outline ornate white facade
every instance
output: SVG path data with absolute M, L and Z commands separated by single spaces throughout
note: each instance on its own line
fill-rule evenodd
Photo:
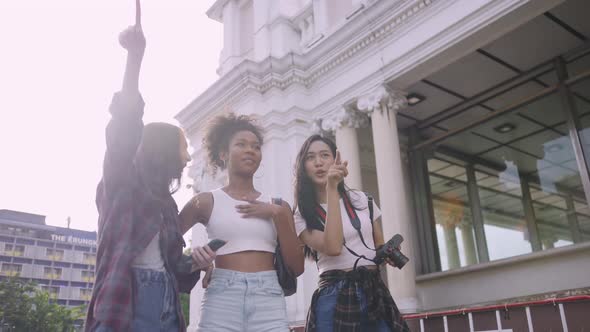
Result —
M 397 233 L 405 234 L 404 253 L 410 257 L 418 257 L 425 246 L 420 246 L 410 181 L 408 153 L 408 132 L 397 129 L 407 128 L 408 117 L 426 118 L 435 115 L 440 109 L 426 110 L 424 114 L 413 114 L 408 101 L 409 87 L 564 2 L 555 0 L 217 0 L 206 14 L 224 25 L 224 46 L 220 56 L 218 80 L 177 115 L 195 150 L 193 158 L 196 162 L 190 172 L 197 190 L 209 190 L 224 183 L 223 174 L 213 178 L 206 172 L 204 153 L 200 147 L 204 126 L 210 118 L 228 110 L 258 116 L 266 131 L 262 165 L 256 177 L 256 185 L 259 190 L 293 203 L 292 182 L 294 159 L 303 141 L 311 134 L 318 131 L 333 134 L 345 159 L 349 159 L 350 173 L 347 181 L 350 186 L 373 193 L 382 207 L 383 229 L 386 239 Z M 402 270 L 386 269 L 389 287 L 401 310 L 408 313 L 498 300 L 487 291 L 480 292 L 475 284 L 464 289 L 473 297 L 455 293 L 445 294 L 444 288 L 456 290 L 466 280 L 461 276 L 441 282 L 430 276 L 420 276 L 424 270 L 419 259 L 414 259 Z M 306 262 L 306 271 L 299 281 L 299 292 L 287 299 L 289 319 L 293 322 L 303 322 L 317 281 L 317 270 L 313 263 Z M 191 296 L 191 332 L 196 330 L 202 289 L 198 285 Z M 206 235 L 201 226 L 193 229 L 193 245 L 205 243 Z M 466 248 L 470 248 L 468 262 L 475 262 L 475 244 L 464 241 Z M 514 296 L 543 293 L 541 285 Z M 490 269 L 487 279 L 499 272 Z

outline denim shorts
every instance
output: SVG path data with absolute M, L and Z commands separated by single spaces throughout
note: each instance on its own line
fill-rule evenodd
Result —
M 266 271 L 254 273 L 246 273 L 223 269 L 214 269 L 211 280 L 204 294 L 202 303 L 201 316 L 198 326 L 198 332 L 216 332 L 220 331 L 229 332 L 289 332 L 286 311 L 286 304 L 282 289 L 278 282 L 276 271 Z
M 179 318 L 177 312 L 176 297 L 171 278 L 167 272 L 145 269 L 133 268 L 134 286 L 134 315 L 131 325 L 130 331 L 152 332 L 179 331 Z M 95 332 L 112 332 L 115 330 L 100 324 L 92 330 Z
M 339 292 L 346 281 L 343 280 L 335 283 L 321 290 L 317 301 L 315 309 L 317 332 L 332 332 L 333 330 L 334 316 Z M 361 331 L 384 332 L 391 332 L 390 328 L 385 321 L 370 322 L 368 319 L 366 297 L 362 289 L 357 288 L 357 297 L 360 298 L 362 314 L 361 321 Z

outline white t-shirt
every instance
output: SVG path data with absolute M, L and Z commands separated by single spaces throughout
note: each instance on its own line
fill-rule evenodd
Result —
M 162 256 L 159 242 L 160 238 L 160 232 L 158 232 L 151 241 L 145 249 L 136 257 L 132 263 L 133 268 L 139 268 L 160 271 L 165 271 L 164 262 Z
M 373 229 L 371 223 L 370 216 L 370 212 L 368 208 L 368 199 L 364 192 L 356 191 L 351 191 L 349 194 L 352 203 L 361 222 L 361 231 L 366 244 L 372 249 L 374 249 Z M 363 244 L 357 231 L 352 225 L 346 212 L 343 200 L 340 198 L 341 220 L 342 218 L 344 238 L 347 246 L 359 255 L 363 255 L 371 259 L 375 257 L 375 251 L 367 249 Z M 320 274 L 330 270 L 341 270 L 353 268 L 354 264 L 358 257 L 354 256 L 343 246 L 340 256 L 329 256 L 318 252 L 318 259 L 317 264 Z M 306 229 L 306 222 L 297 209 L 294 218 L 296 231 L 298 236 Z M 373 221 L 378 219 L 381 215 L 381 212 L 373 200 Z M 363 266 L 376 265 L 372 262 L 361 258 L 356 266 Z M 322 207 L 327 210 L 327 205 L 323 204 Z

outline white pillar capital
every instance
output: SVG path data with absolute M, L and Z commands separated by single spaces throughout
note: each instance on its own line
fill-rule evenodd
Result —
M 314 134 L 318 134 L 324 136 L 328 133 L 323 127 L 323 119 L 321 118 L 314 118 L 311 123 L 311 132 Z
M 408 94 L 400 90 L 394 90 L 389 88 L 384 85 L 380 85 L 371 92 L 358 98 L 357 105 L 358 109 L 363 112 L 370 115 L 375 111 L 391 111 L 396 112 L 401 109 L 405 108 L 408 104 L 406 96 Z
M 336 131 L 336 130 L 344 127 L 356 129 L 366 127 L 369 123 L 369 119 L 367 115 L 352 109 L 343 107 L 338 110 L 338 111 L 324 119 L 321 125 L 323 130 L 330 131 Z

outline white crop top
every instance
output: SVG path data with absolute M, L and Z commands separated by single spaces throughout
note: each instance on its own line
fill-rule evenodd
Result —
M 277 245 L 277 233 L 274 224 L 271 220 L 267 220 L 256 218 L 243 219 L 241 214 L 237 212 L 235 206 L 249 203 L 230 197 L 222 188 L 211 191 L 214 200 L 212 212 L 206 227 L 209 239 L 220 239 L 228 242 L 217 251 L 217 255 L 223 255 L 245 251 L 261 251 L 274 253 Z M 262 194 L 257 201 L 270 202 L 269 198 Z
M 368 207 L 368 199 L 364 192 L 357 191 L 353 191 L 349 194 L 353 206 L 357 208 L 356 212 L 361 222 L 361 231 L 366 244 L 373 250 L 374 246 L 373 230 L 370 219 L 370 213 Z M 372 259 L 375 255 L 375 251 L 367 249 L 363 244 L 357 231 L 351 224 L 342 199 L 340 199 L 341 218 L 343 225 L 343 231 L 346 245 L 356 253 Z M 318 259 L 317 264 L 320 274 L 327 271 L 334 270 L 343 270 L 353 268 L 358 257 L 354 256 L 343 246 L 340 256 L 329 256 L 318 252 Z M 298 236 L 307 228 L 306 223 L 298 209 L 294 217 L 296 231 Z M 381 212 L 373 200 L 373 221 L 378 219 L 381 215 Z M 364 259 L 359 259 L 357 266 L 363 266 L 376 265 L 372 262 Z M 323 208 L 327 210 L 327 205 L 322 204 Z

